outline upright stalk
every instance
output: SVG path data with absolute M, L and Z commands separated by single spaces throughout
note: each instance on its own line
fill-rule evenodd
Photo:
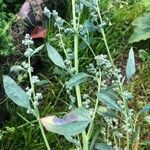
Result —
M 122 86 L 119 79 L 118 80 L 119 82 L 118 83 L 119 89 L 120 87 L 120 92 L 122 97 L 125 109 L 125 122 L 127 126 L 129 122 L 128 121 L 128 107 L 127 102 L 123 97 L 123 91 Z M 105 32 L 103 28 L 100 29 L 102 34 L 106 49 L 110 60 L 113 67 L 114 69 L 115 67 L 115 66 L 113 62 L 113 61 L 109 48 L 107 41 Z M 99 4 L 99 0 L 96 0 L 97 9 L 96 9 L 100 19 L 101 25 L 103 22 L 102 17 L 100 11 Z M 129 135 L 128 129 L 126 134 L 127 146 L 127 150 L 131 149 L 130 148 L 130 144 Z
M 49 145 L 48 141 L 45 134 L 44 129 L 42 125 L 40 120 L 40 116 L 38 107 L 33 104 L 34 109 L 36 114 L 35 115 L 39 125 L 41 132 L 42 135 L 46 146 L 47 148 L 47 150 L 51 150 L 50 146 Z M 32 81 L 31 66 L 30 57 L 28 57 L 28 64 L 29 66 L 28 71 L 30 83 L 33 95 L 33 99 L 32 104 L 35 100 L 35 90 L 34 85 Z
M 79 59 L 78 55 L 79 51 L 79 43 L 78 28 L 77 24 L 75 8 L 76 0 L 72 0 L 72 6 L 73 22 L 73 27 L 75 32 L 74 39 L 74 63 L 76 74 L 79 72 Z M 77 100 L 78 106 L 79 107 L 83 106 L 82 105 L 81 94 L 80 90 L 80 86 L 78 85 L 75 87 Z M 88 150 L 88 140 L 85 129 L 82 133 L 83 145 L 83 150 Z
M 88 130 L 87 136 L 89 140 L 90 139 L 92 132 L 95 118 L 97 110 L 99 100 L 98 99 L 97 97 L 94 110 L 92 117 L 92 121 Z M 100 91 L 101 85 L 101 71 L 99 67 L 99 77 L 97 77 L 98 89 L 98 93 Z
M 103 28 L 100 28 L 103 38 L 107 52 L 110 60 L 114 68 L 114 65 L 112 57 L 109 49 L 109 47 L 106 39 L 106 35 L 105 32 Z M 99 2 L 98 4 L 99 0 L 96 0 L 97 7 L 97 11 L 100 21 L 101 25 L 103 22 L 102 18 L 99 7 Z

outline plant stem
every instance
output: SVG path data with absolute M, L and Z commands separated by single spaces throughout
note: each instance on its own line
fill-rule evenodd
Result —
M 106 35 L 104 30 L 103 27 L 100 27 L 100 28 L 103 38 L 107 52 L 112 65 L 113 65 L 114 68 L 114 66 L 113 60 L 109 49 L 109 47 L 106 39 Z M 102 17 L 100 11 L 99 5 L 98 2 L 99 0 L 96 1 L 97 7 L 97 13 L 98 13 L 101 24 L 103 23 Z
M 119 81 L 119 85 L 121 94 L 123 101 L 123 102 L 125 109 L 125 123 L 127 127 L 126 137 L 127 143 L 127 148 L 125 149 L 130 150 L 130 140 L 128 128 L 129 121 L 127 120 L 129 120 L 128 113 L 128 108 L 127 99 L 126 101 L 123 97 L 123 91 L 122 86 Z
M 76 75 L 79 71 L 79 60 L 78 56 L 79 48 L 78 49 L 79 44 L 78 29 L 76 19 L 75 4 L 76 0 L 72 0 L 72 6 L 73 22 L 73 27 L 75 32 L 74 39 L 74 64 L 76 72 Z M 78 84 L 75 88 L 76 92 L 78 107 L 81 107 L 82 105 L 81 94 L 80 87 Z M 88 150 L 88 140 L 85 129 L 82 133 L 83 145 L 83 150 Z
M 120 80 L 118 77 L 118 85 L 120 89 L 121 94 L 123 101 L 125 109 L 125 122 L 128 127 L 128 122 L 129 124 L 128 119 L 128 106 L 127 102 L 123 97 L 123 91 L 122 86 L 120 82 Z M 116 68 L 113 62 L 113 61 L 109 48 L 107 41 L 105 32 L 103 28 L 100 28 L 103 38 L 107 52 L 110 60 L 113 67 L 114 68 Z M 103 22 L 102 17 L 100 11 L 99 4 L 99 0 L 96 0 L 97 9 L 96 9 L 98 13 L 100 19 L 101 25 Z M 130 145 L 129 132 L 127 128 L 126 138 L 127 142 L 127 150 L 131 149 L 130 148 Z
M 35 112 L 36 116 L 35 114 L 37 120 L 42 134 L 45 144 L 47 148 L 47 150 L 51 150 L 50 146 L 49 145 L 48 141 L 45 134 L 44 129 L 42 125 L 40 120 L 40 116 L 38 107 L 33 104 L 34 109 L 36 113 Z M 28 57 L 28 64 L 29 66 L 28 71 L 30 82 L 33 95 L 33 101 L 32 104 L 35 100 L 35 90 L 34 85 L 32 81 L 31 66 L 30 57 Z
M 90 139 L 93 127 L 95 118 L 98 105 L 99 99 L 98 101 L 98 97 L 96 100 L 94 112 L 92 117 L 92 121 L 89 128 L 87 135 L 88 139 Z M 100 90 L 101 84 L 101 71 L 99 68 L 99 76 L 100 76 L 97 80 L 98 86 L 98 93 Z
M 67 59 L 67 52 L 65 48 L 64 44 L 61 33 L 60 27 L 58 27 L 59 32 L 60 36 L 59 36 L 61 44 L 62 44 L 62 47 L 64 51 L 66 57 Z

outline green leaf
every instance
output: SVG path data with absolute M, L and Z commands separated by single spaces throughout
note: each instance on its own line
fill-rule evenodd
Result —
M 116 117 L 116 113 L 115 112 L 111 110 L 106 107 L 100 106 L 98 110 L 97 109 L 97 114 L 98 114 L 104 117 L 111 118 L 115 118 Z
M 94 8 L 95 9 L 95 7 L 93 7 L 93 6 L 89 1 L 85 0 L 80 0 L 81 3 L 86 6 L 90 8 Z
M 47 80 L 41 80 L 35 84 L 38 86 L 41 86 L 49 84 L 49 81 Z
M 4 85 L 5 92 L 10 99 L 16 104 L 19 106 L 29 109 L 31 109 L 30 104 L 30 102 L 27 95 L 21 87 L 17 85 L 17 84 L 13 79 L 8 76 L 3 76 L 3 87 Z
M 129 52 L 127 63 L 126 70 L 126 75 L 128 80 L 130 80 L 135 73 L 136 71 L 135 65 L 135 61 L 134 54 L 132 46 Z
M 88 39 L 85 39 L 85 41 L 82 41 L 79 46 L 80 49 L 86 49 L 88 46 L 87 44 L 88 43 L 89 45 L 94 45 L 96 43 L 96 39 L 92 37 L 90 37 Z M 88 42 L 86 43 L 86 42 Z
M 30 57 L 37 53 L 44 48 L 45 44 L 42 45 L 36 48 L 30 56 Z
M 150 13 L 148 12 L 149 13 L 145 13 L 140 16 L 133 21 L 132 25 L 135 26 L 134 31 L 134 32 L 129 39 L 129 43 L 131 43 L 138 42 L 142 40 L 146 40 L 150 38 Z
M 79 73 L 75 75 L 66 83 L 66 87 L 69 88 L 70 88 L 74 86 L 78 85 L 84 82 L 89 76 L 88 74 L 84 73 Z
M 48 43 L 46 43 L 47 50 L 49 58 L 53 61 L 54 64 L 64 69 L 66 68 L 66 67 L 62 58 L 59 53 L 58 53 L 54 47 L 53 47 Z
M 10 68 L 10 72 L 16 72 L 23 71 L 27 71 L 25 69 L 18 65 L 14 65 Z
M 150 57 L 150 56 L 146 50 L 140 49 L 139 52 L 139 56 L 142 60 L 143 61 L 147 61 Z
M 87 20 L 83 23 L 83 27 L 79 30 L 81 31 L 79 31 L 81 35 L 83 35 L 87 33 L 94 32 L 95 31 L 95 27 L 93 23 L 91 21 Z
M 43 125 L 48 131 L 59 134 L 59 135 L 63 135 L 68 137 L 68 136 L 80 134 L 87 126 L 91 121 L 91 118 L 89 113 L 85 108 L 81 107 L 67 114 L 62 118 L 59 118 L 55 116 L 49 116 L 42 118 L 41 117 L 41 121 Z
M 150 145 L 150 141 L 144 141 L 140 144 L 149 145 Z
M 55 67 L 53 73 L 57 75 L 59 75 L 63 77 L 64 77 L 69 74 L 68 72 L 57 67 Z
M 96 150 L 113 150 L 113 149 L 110 145 L 103 143 L 97 143 L 95 146 Z
M 150 125 L 150 115 L 149 115 L 145 117 L 144 120 L 148 122 Z
M 97 92 L 96 94 L 98 99 L 109 108 L 115 110 L 119 110 L 120 112 L 120 109 L 118 105 L 116 104 L 114 100 L 111 96 L 111 95 L 106 92 Z
M 147 104 L 146 104 L 140 112 L 141 113 L 145 113 L 150 112 L 150 103 L 149 103 Z

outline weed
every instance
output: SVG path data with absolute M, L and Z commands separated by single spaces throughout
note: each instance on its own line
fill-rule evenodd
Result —
M 128 56 L 126 67 L 126 74 L 122 75 L 120 69 L 116 67 L 112 55 L 111 47 L 109 45 L 109 41 L 105 30 L 109 29 L 109 22 L 105 21 L 105 16 L 102 12 L 101 5 L 99 0 L 92 0 L 88 1 L 82 0 L 78 1 L 72 0 L 71 7 L 72 20 L 69 22 L 61 18 L 55 10 L 51 11 L 47 8 L 44 9 L 44 14 L 49 18 L 49 26 L 51 20 L 53 20 L 55 33 L 48 32 L 47 39 L 45 44 L 33 50 L 33 42 L 29 34 L 26 34 L 23 44 L 27 46 L 24 56 L 28 59 L 20 65 L 15 65 L 11 67 L 11 72 L 24 72 L 25 79 L 29 79 L 29 84 L 25 90 L 19 87 L 13 79 L 8 76 L 4 76 L 3 80 L 5 91 L 9 98 L 16 104 L 25 108 L 17 115 L 27 123 L 16 128 L 23 128 L 22 132 L 25 139 L 25 146 L 32 148 L 35 146 L 41 149 L 45 148 L 49 149 L 57 147 L 58 149 L 69 148 L 86 150 L 93 149 L 120 149 L 124 149 L 128 150 L 133 149 L 137 149 L 140 145 L 146 142 L 140 143 L 141 131 L 141 125 L 138 120 L 143 121 L 143 119 L 148 120 L 150 117 L 145 115 L 150 112 L 150 103 L 144 105 L 135 110 L 131 106 L 131 105 L 137 97 L 131 92 L 135 93 L 130 86 L 134 86 L 134 76 L 136 72 L 136 68 L 134 52 L 133 48 L 130 49 Z M 53 72 L 60 75 L 59 76 L 51 77 L 40 76 L 47 80 L 42 80 L 37 76 L 32 74 L 34 69 L 31 65 L 31 61 L 35 54 L 42 50 L 46 45 L 47 54 L 51 61 L 56 66 Z M 48 83 L 51 85 L 48 93 L 42 96 L 41 92 L 37 92 L 39 84 L 43 86 Z M 34 133 L 40 128 L 46 146 L 43 145 L 40 138 L 36 137 L 37 133 Z M 30 114 L 31 114 L 33 120 L 35 116 L 36 120 L 29 121 L 24 109 Z M 30 142 L 33 133 L 36 142 L 32 145 Z M 58 101 L 64 105 L 64 108 L 57 108 Z M 64 141 L 63 137 L 72 144 L 62 145 Z M 54 97 L 56 97 L 56 101 L 52 106 L 52 102 L 48 101 Z M 43 126 L 52 133 L 46 135 Z M 48 115 L 53 109 L 56 110 L 55 115 Z M 36 121 L 39 125 L 33 130 L 32 130 Z M 29 130 L 27 135 L 24 129 L 24 125 Z M 98 50 L 101 46 L 104 50 Z M 103 51 L 107 52 L 107 55 L 103 54 Z M 59 145 L 53 145 L 57 141 Z M 85 17 L 83 13 L 89 14 Z M 57 79 L 57 90 L 55 87 Z M 56 137 L 55 141 L 51 135 Z M 60 135 L 59 139 L 55 134 Z M 46 104 L 42 107 L 42 103 Z M 40 141 L 38 146 L 37 141 Z M 50 143 L 48 139 L 52 140 Z M 84 57 L 90 55 L 90 57 Z M 50 25 L 48 29 L 50 30 Z M 61 116 L 60 118 L 56 116 Z

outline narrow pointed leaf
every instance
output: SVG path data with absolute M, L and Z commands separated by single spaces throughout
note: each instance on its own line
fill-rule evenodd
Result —
M 121 110 L 117 104 L 116 104 L 114 100 L 108 93 L 102 92 L 97 92 L 96 94 L 98 99 L 109 108 L 115 110 L 119 110 L 120 111 Z
M 53 47 L 48 43 L 46 43 L 47 50 L 49 58 L 53 61 L 54 64 L 64 69 L 66 68 L 66 67 L 62 58 L 59 53 L 58 53 L 54 47 Z
M 135 73 L 136 71 L 135 65 L 135 61 L 133 49 L 132 47 L 129 52 L 128 61 L 127 59 L 126 73 L 127 79 L 130 80 Z
M 36 48 L 30 56 L 30 57 L 37 53 L 44 48 L 45 44 L 42 45 Z
M 10 72 L 16 72 L 23 71 L 27 71 L 25 69 L 18 65 L 14 65 L 10 68 Z
M 17 84 L 13 79 L 8 76 L 3 76 L 3 84 L 5 91 L 6 95 L 16 104 L 19 106 L 29 109 L 31 108 L 30 105 L 30 103 L 27 95 L 21 87 L 17 85 Z
M 84 82 L 89 76 L 88 74 L 84 73 L 79 73 L 75 75 L 67 82 L 66 87 L 69 88 L 70 88 L 74 86 L 78 85 Z
M 48 131 L 59 134 L 59 135 L 63 135 L 68 137 L 68 136 L 80 134 L 87 126 L 91 121 L 91 118 L 88 112 L 85 108 L 81 107 L 69 113 L 62 118 L 59 118 L 55 116 L 49 116 L 42 118 L 41 117 L 41 121 L 43 125 Z

